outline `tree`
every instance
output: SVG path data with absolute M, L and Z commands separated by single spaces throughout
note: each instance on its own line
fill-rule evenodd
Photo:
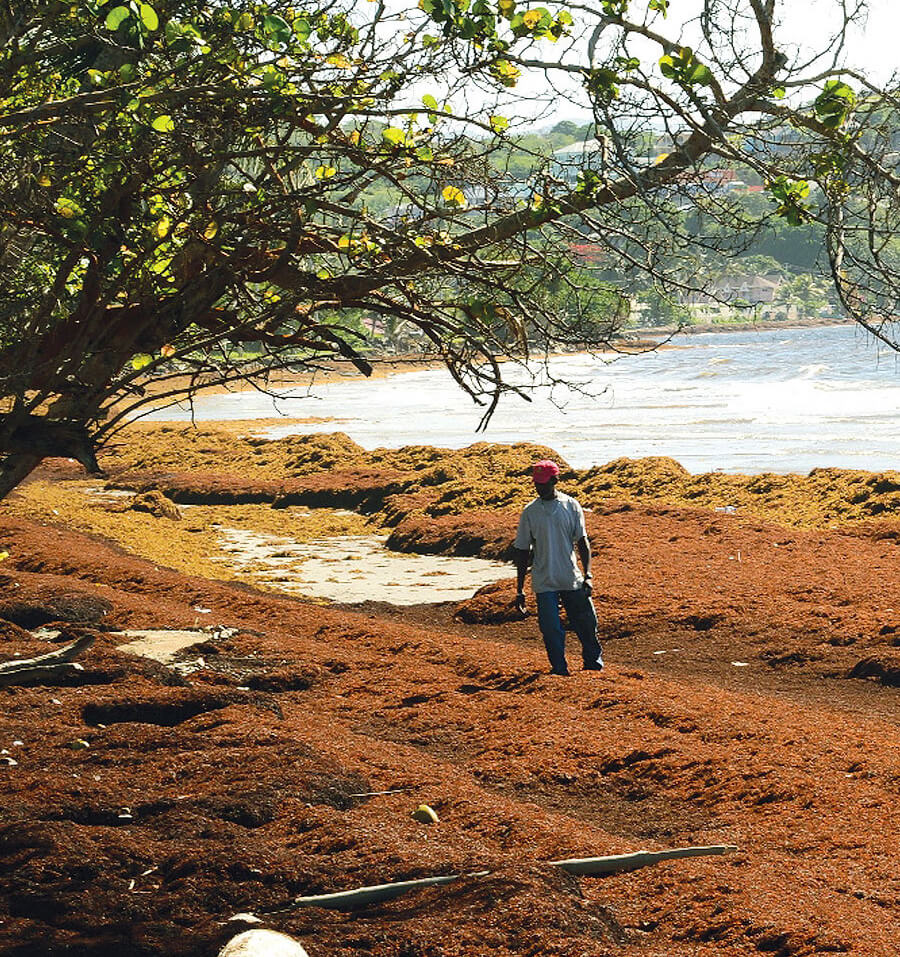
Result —
M 512 0 L 421 0 L 420 9 L 337 0 L 305 6 L 274 0 L 80 0 L 20 0 L 0 5 L 0 370 L 0 497 L 47 455 L 69 455 L 96 469 L 95 448 L 151 398 L 143 390 L 148 377 L 165 398 L 192 392 L 203 383 L 265 378 L 276 368 L 312 368 L 338 354 L 368 373 L 360 314 L 413 326 L 489 416 L 505 389 L 498 356 L 528 356 L 531 340 L 544 350 L 573 337 L 536 290 L 569 273 L 568 243 L 592 232 L 605 249 L 605 271 L 621 286 L 640 273 L 670 295 L 697 288 L 715 257 L 733 254 L 774 216 L 795 227 L 814 220 L 825 225 L 830 270 L 845 308 L 871 332 L 892 345 L 898 249 L 893 238 L 900 182 L 893 160 L 896 99 L 840 64 L 843 34 L 860 11 L 834 0 L 844 16 L 837 35 L 813 58 L 788 54 L 777 38 L 777 0 L 705 0 L 698 21 L 683 28 L 698 38 L 691 48 L 667 19 L 669 0 L 606 0 L 572 9 L 525 7 Z M 513 140 L 507 106 L 528 73 L 589 106 L 594 112 L 594 161 L 571 183 L 538 165 L 524 195 L 512 191 L 496 160 Z M 771 204 L 758 218 L 722 195 L 722 166 L 748 168 L 766 182 Z M 579 332 L 580 347 L 600 348 L 613 337 L 623 311 Z M 686 228 L 686 209 L 718 226 L 700 237 Z M 646 156 L 648 146 L 664 128 L 667 155 Z

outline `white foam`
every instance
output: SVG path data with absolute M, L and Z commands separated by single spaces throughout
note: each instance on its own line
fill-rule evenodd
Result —
M 528 441 L 550 446 L 575 467 L 588 467 L 622 456 L 668 455 L 692 471 L 804 471 L 816 464 L 878 470 L 896 467 L 900 459 L 900 376 L 896 362 L 888 362 L 851 327 L 839 327 L 713 334 L 676 339 L 677 348 L 600 360 L 582 355 L 555 358 L 535 370 L 537 385 L 529 404 L 512 395 L 504 397 L 485 434 L 475 431 L 484 408 L 474 407 L 445 370 L 419 370 L 380 380 L 351 380 L 317 386 L 312 399 L 305 389 L 277 403 L 281 412 L 300 417 L 317 415 L 341 420 L 267 428 L 270 438 L 295 433 L 344 431 L 365 448 L 419 444 L 458 448 L 483 440 L 504 443 Z M 198 398 L 195 410 L 198 419 L 272 417 L 272 399 L 255 392 Z M 528 375 L 508 364 L 503 369 L 510 382 L 525 383 Z M 576 381 L 579 387 L 551 386 L 552 377 Z

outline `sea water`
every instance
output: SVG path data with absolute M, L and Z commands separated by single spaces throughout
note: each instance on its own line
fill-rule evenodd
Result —
M 429 369 L 370 380 L 359 378 L 285 391 L 275 398 L 254 391 L 196 398 L 193 413 L 199 420 L 261 418 L 281 415 L 325 420 L 268 428 L 267 436 L 342 430 L 366 449 L 418 444 L 457 448 L 479 441 L 502 443 L 527 441 L 549 446 L 574 467 L 585 468 L 620 457 L 671 456 L 692 472 L 804 472 L 826 466 L 879 470 L 900 467 L 900 359 L 853 325 L 774 330 L 726 332 L 675 337 L 670 346 L 642 354 L 594 357 L 582 354 L 554 358 L 534 366 L 528 375 L 511 363 L 503 368 L 510 381 L 526 387 L 530 402 L 514 394 L 505 395 L 483 433 L 477 431 L 483 411 L 464 394 L 444 369 Z M 189 418 L 190 409 L 156 411 L 153 419 Z

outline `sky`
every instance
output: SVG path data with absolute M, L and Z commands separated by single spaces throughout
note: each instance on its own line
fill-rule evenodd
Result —
M 868 18 L 864 29 L 852 31 L 848 51 L 849 59 L 865 67 L 868 73 L 878 82 L 885 82 L 900 66 L 900 5 L 897 0 L 870 0 Z M 807 1 L 799 3 L 794 0 L 793 6 L 797 12 L 797 19 L 790 22 L 790 31 L 794 41 L 803 42 L 807 37 L 814 40 L 819 15 L 827 7 L 835 8 L 833 0 L 826 3 Z
M 870 0 L 865 23 L 848 31 L 845 60 L 847 65 L 856 67 L 877 84 L 885 83 L 900 67 L 900 0 Z M 840 0 L 780 0 L 777 13 L 782 22 L 776 33 L 782 42 L 806 51 L 820 50 L 839 23 Z M 548 93 L 542 74 L 522 77 L 514 93 L 506 99 L 504 114 L 526 125 L 543 129 L 563 119 L 585 122 L 590 119 L 590 112 L 567 101 L 565 95 L 558 97 L 541 117 L 534 117 L 527 97 Z M 670 0 L 669 12 L 665 21 L 659 20 L 660 32 L 676 37 L 681 25 L 697 17 L 702 7 L 702 0 Z M 639 0 L 634 4 L 635 14 L 646 7 L 646 0 Z M 655 59 L 660 54 L 656 46 L 647 48 Z M 687 33 L 683 41 L 698 46 Z M 583 63 L 583 48 L 579 42 L 576 48 L 582 48 L 578 60 Z M 560 51 L 548 46 L 546 52 L 551 55 Z M 582 99 L 577 92 L 572 99 Z M 578 84 L 573 79 L 573 92 Z M 854 0 L 844 0 L 849 6 Z

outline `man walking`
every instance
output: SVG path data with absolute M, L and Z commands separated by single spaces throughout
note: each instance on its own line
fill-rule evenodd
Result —
M 556 490 L 560 469 L 554 461 L 542 460 L 533 467 L 533 480 L 538 496 L 522 510 L 515 541 L 517 574 L 516 608 L 526 614 L 524 586 L 529 560 L 532 555 L 532 589 L 536 596 L 539 624 L 551 666 L 551 674 L 565 676 L 569 674 L 565 653 L 565 632 L 561 623 L 559 607 L 562 602 L 570 624 L 581 642 L 584 670 L 599 671 L 603 669 L 602 650 L 597 638 L 597 619 L 592 600 L 591 557 L 582 508 L 574 498 Z M 584 572 L 582 577 L 575 558 L 576 549 Z

